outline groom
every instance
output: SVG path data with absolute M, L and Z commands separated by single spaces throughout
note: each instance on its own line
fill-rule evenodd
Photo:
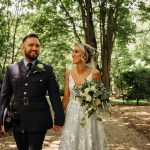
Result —
M 62 107 L 61 102 L 58 85 L 54 74 L 51 66 L 42 63 L 37 60 L 40 50 L 40 41 L 39 37 L 35 34 L 30 34 L 25 36 L 22 42 L 22 46 L 21 48 L 24 54 L 24 58 L 19 62 L 14 64 L 8 65 L 5 76 L 3 82 L 1 93 L 0 102 L 0 126 L 2 131 L 3 118 L 4 116 L 4 109 L 8 106 L 13 96 L 13 110 L 17 113 L 19 120 L 18 124 L 16 124 L 13 130 L 13 134 L 17 145 L 18 150 L 41 150 L 45 135 L 48 129 L 52 128 L 56 131 L 60 130 L 64 123 L 64 112 Z M 49 107 L 48 101 L 46 98 L 46 93 L 48 92 L 54 113 L 54 122 L 53 124 L 51 113 Z

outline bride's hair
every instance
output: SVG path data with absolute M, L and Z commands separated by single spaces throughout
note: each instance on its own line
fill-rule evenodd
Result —
M 85 58 L 83 58 L 85 62 L 86 65 L 93 68 L 94 67 L 95 67 L 94 59 L 92 59 L 96 56 L 98 56 L 97 50 L 88 44 L 84 44 L 76 43 L 75 46 L 78 46 L 84 53 L 85 51 Z

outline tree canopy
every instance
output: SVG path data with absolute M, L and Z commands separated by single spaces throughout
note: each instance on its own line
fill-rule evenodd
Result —
M 97 1 L 87 0 L 64 0 L 38 1 L 34 0 L 30 1 L 24 0 L 1 0 L 0 5 L 0 45 L 1 43 L 0 52 L 0 67 L 1 77 L 4 74 L 6 65 L 13 63 L 21 59 L 22 54 L 20 48 L 22 38 L 29 33 L 36 33 L 40 36 L 42 47 L 40 59 L 45 62 L 52 65 L 62 88 L 63 88 L 64 82 L 65 71 L 71 64 L 70 56 L 74 43 L 78 42 L 87 43 L 94 47 L 99 51 L 98 64 L 102 73 L 102 79 L 107 88 L 115 88 L 115 82 L 122 72 L 132 70 L 139 66 L 139 65 L 144 68 L 149 68 L 150 56 L 149 52 L 150 44 L 150 22 L 149 20 L 150 2 L 143 0 L 101 0 Z

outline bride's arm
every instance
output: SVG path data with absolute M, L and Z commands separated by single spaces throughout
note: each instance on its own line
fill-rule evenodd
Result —
M 69 90 L 69 78 L 70 70 L 67 70 L 66 73 L 65 77 L 65 81 L 64 94 L 63 101 L 62 102 L 64 110 L 66 110 L 69 100 L 70 93 Z
M 99 70 L 95 69 L 94 70 L 92 76 L 93 79 L 96 80 L 101 80 L 101 76 Z

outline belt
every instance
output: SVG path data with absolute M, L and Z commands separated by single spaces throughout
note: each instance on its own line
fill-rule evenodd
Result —
M 14 102 L 15 102 L 25 105 L 25 106 L 28 105 L 32 104 L 39 103 L 46 101 L 46 97 L 16 97 L 14 98 Z

